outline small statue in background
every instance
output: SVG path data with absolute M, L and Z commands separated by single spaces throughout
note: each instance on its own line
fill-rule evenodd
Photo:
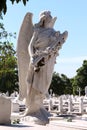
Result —
M 20 100 L 21 99 L 25 98 L 26 102 L 26 110 L 24 114 L 25 116 L 29 115 L 28 116 L 36 117 L 36 122 L 39 122 L 39 124 L 46 124 L 49 122 L 48 118 L 50 115 L 45 109 L 43 105 L 43 100 L 49 88 L 51 81 L 55 63 L 56 61 L 56 57 L 58 56 L 59 50 L 60 49 L 67 38 L 68 34 L 68 33 L 66 30 L 65 32 L 61 34 L 59 31 L 55 31 L 53 28 L 55 22 L 57 18 L 55 17 L 53 18 L 50 11 L 42 11 L 40 15 L 40 20 L 37 24 L 33 25 L 32 22 L 32 13 L 27 13 L 22 24 L 18 39 L 17 50 L 19 74 L 19 85 L 20 93 L 19 91 L 20 96 Z

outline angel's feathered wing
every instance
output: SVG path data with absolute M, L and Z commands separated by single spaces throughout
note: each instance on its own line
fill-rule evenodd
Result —
M 30 59 L 28 51 L 28 46 L 32 36 L 33 32 L 32 16 L 32 13 L 27 13 L 25 16 L 19 32 L 18 40 L 17 45 L 17 52 L 18 64 L 18 68 L 19 84 L 19 99 L 23 99 L 25 98 L 27 93 L 26 79 L 29 63 Z

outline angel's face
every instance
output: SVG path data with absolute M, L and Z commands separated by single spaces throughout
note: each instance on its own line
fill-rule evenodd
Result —
M 42 27 L 47 28 L 52 28 L 57 18 L 55 16 L 54 19 L 51 15 L 51 12 L 49 11 L 45 11 L 41 13 L 40 16 L 40 22 Z
M 50 28 L 51 26 L 52 16 L 50 14 L 49 17 L 48 15 L 44 21 L 44 27 L 46 28 Z
M 55 22 L 57 18 L 58 17 L 54 17 L 54 18 L 50 15 L 46 17 L 44 21 L 44 27 L 47 28 L 53 28 Z

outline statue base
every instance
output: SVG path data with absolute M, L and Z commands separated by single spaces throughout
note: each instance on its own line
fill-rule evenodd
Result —
M 21 115 L 21 116 L 20 120 L 23 121 L 30 122 L 40 125 L 44 125 L 49 124 L 49 117 L 52 116 L 48 111 L 43 108 L 42 108 L 37 111 L 33 113 L 25 115 Z

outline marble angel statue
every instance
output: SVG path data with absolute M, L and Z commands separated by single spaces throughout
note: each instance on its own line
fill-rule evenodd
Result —
M 20 29 L 17 46 L 18 67 L 19 81 L 19 91 L 20 99 L 25 99 L 26 103 L 26 109 L 24 114 L 25 116 L 29 115 L 28 116 L 36 117 L 37 121 L 38 121 L 43 124 L 45 124 L 49 122 L 48 118 L 50 115 L 44 108 L 43 104 L 43 100 L 49 88 L 51 81 L 55 63 L 56 62 L 56 58 L 58 55 L 59 51 L 63 44 L 66 40 L 68 35 L 68 32 L 66 31 L 62 33 L 53 29 L 54 24 L 57 18 L 55 17 L 53 18 L 50 11 L 44 11 L 40 13 L 40 18 L 39 22 L 33 25 L 32 18 L 33 14 L 29 12 L 26 15 L 24 18 L 22 25 Z

